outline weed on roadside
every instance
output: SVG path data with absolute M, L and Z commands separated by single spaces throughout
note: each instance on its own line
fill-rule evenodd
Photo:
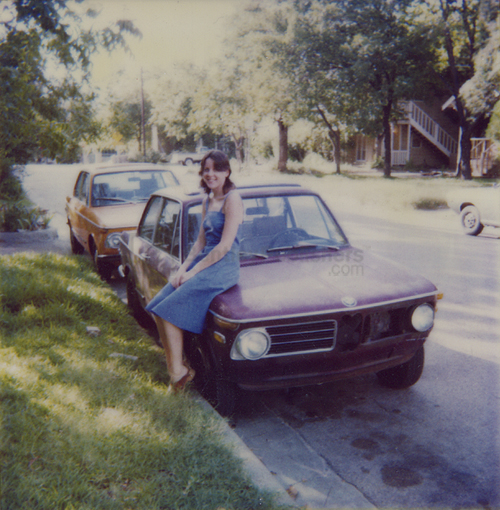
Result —
M 235 509 L 274 508 L 271 497 L 255 488 L 242 469 L 241 463 L 220 438 L 221 422 L 186 395 L 170 395 L 166 390 L 167 376 L 162 352 L 136 324 L 121 301 L 97 275 L 85 257 L 65 257 L 53 254 L 20 254 L 0 258 L 0 509 L 148 509 Z M 98 336 L 88 335 L 87 326 L 98 328 Z

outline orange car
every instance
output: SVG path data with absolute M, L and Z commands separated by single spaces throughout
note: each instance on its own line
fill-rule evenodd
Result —
M 178 185 L 179 182 L 171 169 L 166 166 L 149 163 L 126 164 L 98 166 L 83 170 L 79 173 L 72 196 L 67 197 L 66 207 L 72 252 L 79 255 L 87 251 L 92 256 L 99 274 L 108 279 L 120 261 L 118 246 L 121 235 L 124 231 L 131 231 L 136 229 L 147 201 L 152 193 L 163 188 Z

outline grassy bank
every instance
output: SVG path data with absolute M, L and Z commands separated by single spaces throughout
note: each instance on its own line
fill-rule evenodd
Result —
M 0 257 L 0 509 L 93 509 L 159 509 L 274 508 L 269 496 L 258 491 L 243 472 L 240 462 L 220 439 L 221 422 L 186 395 L 169 395 L 166 390 L 167 376 L 162 353 L 127 313 L 125 306 L 99 278 L 84 258 L 53 255 L 20 254 Z
M 348 210 L 355 208 L 361 211 L 365 210 L 369 212 L 377 209 L 386 215 L 412 212 L 416 210 L 434 210 L 447 208 L 447 196 L 455 190 L 491 186 L 499 179 L 482 179 L 476 178 L 471 181 L 445 176 L 424 177 L 418 173 L 394 171 L 392 178 L 384 178 L 381 171 L 342 164 L 341 174 L 336 174 L 331 163 L 322 167 L 306 168 L 292 164 L 289 173 L 281 173 L 271 165 L 263 165 L 235 174 L 236 183 L 240 175 L 244 178 L 258 182 L 261 178 L 302 184 L 318 192 L 326 199 L 332 199 L 331 206 L 337 205 L 333 210 L 344 208 Z

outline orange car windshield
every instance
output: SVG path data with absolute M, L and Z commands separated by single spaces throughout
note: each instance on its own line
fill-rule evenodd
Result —
M 96 207 L 143 202 L 147 201 L 152 193 L 160 189 L 176 185 L 176 179 L 170 171 L 145 171 L 141 171 L 119 172 L 96 175 L 93 180 L 92 187 L 92 206 Z

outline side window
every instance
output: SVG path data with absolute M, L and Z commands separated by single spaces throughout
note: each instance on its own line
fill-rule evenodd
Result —
M 146 210 L 138 229 L 138 236 L 143 238 L 151 242 L 153 241 L 155 229 L 162 206 L 164 200 L 160 197 L 155 197 L 151 199 L 146 207 Z
M 160 214 L 156 230 L 154 236 L 154 245 L 166 252 L 179 259 L 180 253 L 179 245 L 180 239 L 180 215 L 181 207 L 179 203 L 171 200 L 166 199 Z
M 75 185 L 73 196 L 75 197 L 79 197 L 85 174 L 84 172 L 80 172 L 77 181 Z
M 83 176 L 83 180 L 79 195 L 79 199 L 84 203 L 88 203 L 89 191 L 90 179 L 90 175 L 86 172 Z
M 74 191 L 74 196 L 85 203 L 88 196 L 89 180 L 89 174 L 86 172 L 81 172 L 76 183 Z

